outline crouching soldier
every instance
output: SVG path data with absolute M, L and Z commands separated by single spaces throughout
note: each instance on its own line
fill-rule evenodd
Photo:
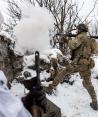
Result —
M 7 78 L 8 82 L 11 82 L 16 76 L 16 74 L 20 72 L 21 70 L 22 72 L 23 64 L 22 66 L 23 60 L 23 54 L 21 54 L 21 55 L 14 52 L 15 42 L 12 38 L 8 36 L 9 35 L 3 32 L 0 32 L 0 70 L 2 70 Z M 0 15 L 0 27 L 1 29 L 1 24 L 4 22 L 1 22 L 1 20 L 3 16 Z
M 37 117 L 61 117 L 61 113 L 59 108 L 54 104 L 46 98 L 46 95 L 43 88 L 45 88 L 41 85 L 40 76 L 40 68 L 39 70 L 40 66 L 39 68 L 40 62 L 39 53 L 37 50 L 35 53 L 35 63 L 34 67 L 36 72 L 36 77 L 32 77 L 31 73 L 27 71 L 24 72 L 24 75 L 25 79 L 20 81 L 20 82 L 24 84 L 25 88 L 27 88 L 29 91 L 29 93 L 24 97 L 22 99 L 24 105 L 27 109 L 32 115 L 32 116 Z M 29 80 L 28 78 L 29 76 Z
M 36 79 L 38 78 L 34 77 L 36 78 L 33 78 L 29 80 L 23 80 L 22 82 L 24 85 L 29 91 L 29 92 L 26 96 L 22 98 L 23 103 L 27 110 L 35 117 L 37 114 L 38 117 L 42 117 L 43 114 L 46 113 L 46 107 L 47 103 L 45 94 L 42 89 L 42 87 L 39 87 L 37 90 L 36 85 Z
M 12 66 L 10 65 L 12 65 L 10 60 L 9 53 L 9 48 L 10 40 L 5 37 L 4 35 L 0 35 L 0 68 L 5 74 L 8 79 L 8 81 L 11 81 L 13 78 L 13 72 L 12 74 L 13 71 Z
M 8 38 L 4 35 L 0 35 L 0 68 L 5 74 L 8 79 L 8 83 L 10 80 L 10 82 L 14 79 L 16 79 L 14 78 L 18 75 L 17 74 L 21 72 L 23 67 L 22 62 L 23 64 L 23 55 L 21 55 L 23 54 L 19 55 L 15 53 L 14 52 L 14 47 L 13 48 L 10 46 L 14 46 L 14 43 L 11 41 L 12 40 Z
M 87 36 L 88 29 L 85 24 L 79 24 L 77 27 L 77 35 L 75 39 L 72 39 L 68 41 L 68 44 L 73 53 L 72 60 L 71 64 L 67 65 L 65 69 L 64 67 L 57 75 L 53 81 L 53 83 L 49 85 L 49 92 L 52 93 L 52 89 L 55 89 L 58 84 L 63 81 L 66 75 L 71 74 L 77 72 L 79 72 L 80 76 L 83 78 L 83 82 L 82 82 L 84 87 L 85 87 L 89 94 L 92 100 L 92 103 L 91 101 L 90 105 L 94 110 L 98 110 L 97 97 L 93 86 L 91 80 L 91 71 L 90 69 L 94 67 L 94 61 L 90 58 L 92 54 L 91 40 L 92 39 Z

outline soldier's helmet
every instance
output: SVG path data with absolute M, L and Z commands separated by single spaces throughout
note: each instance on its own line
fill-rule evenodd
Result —
M 84 24 L 80 24 L 75 28 L 80 32 L 88 32 L 88 27 Z

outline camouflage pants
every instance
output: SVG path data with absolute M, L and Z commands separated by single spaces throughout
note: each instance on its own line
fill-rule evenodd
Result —
M 55 78 L 58 72 L 58 60 L 54 58 L 53 58 L 50 60 L 50 65 L 52 65 L 48 67 L 48 69 L 46 67 L 47 71 L 49 71 L 51 75 L 50 75 L 50 78 L 49 79 L 54 80 L 55 77 Z M 53 66 L 51 67 L 51 66 Z M 51 69 L 52 68 L 52 69 Z
M 85 87 L 89 94 L 92 100 L 92 102 L 96 102 L 97 101 L 97 97 L 93 86 L 91 80 L 90 76 L 91 78 L 91 72 L 89 66 L 89 65 L 86 61 L 86 63 L 82 60 L 78 63 L 80 64 L 74 65 L 76 64 L 71 64 L 67 66 L 65 67 L 67 68 L 64 68 L 58 73 L 53 82 L 52 86 L 55 88 L 58 84 L 64 80 L 64 78 L 67 78 L 64 76 L 71 74 L 72 73 L 79 72 L 80 76 L 83 78 L 83 82 L 82 82 L 84 87 Z

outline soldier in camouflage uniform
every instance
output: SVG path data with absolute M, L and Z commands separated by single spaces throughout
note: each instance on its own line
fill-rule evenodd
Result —
M 18 74 L 22 71 L 23 65 L 22 66 L 23 60 L 23 55 L 18 54 L 14 52 L 14 48 L 15 42 L 13 41 L 12 43 L 12 39 L 5 35 L 3 31 L 3 34 L 1 31 L 0 33 L 0 70 L 2 70 L 6 76 L 8 81 L 9 83 L 9 81 L 11 82 L 17 75 Z M 2 28 L 2 24 L 4 23 L 4 19 L 2 14 L 1 13 L 0 11 L 0 32 Z
M 51 67 L 50 67 L 49 71 L 51 75 L 50 76 L 46 81 L 49 82 L 49 81 L 53 81 L 56 76 L 58 72 L 58 60 L 54 58 L 51 58 L 50 63 Z M 52 66 L 52 70 L 51 68 Z
M 2 70 L 10 82 L 11 79 L 12 81 L 13 75 L 12 73 L 13 69 L 12 71 L 11 61 L 10 60 L 8 50 L 9 52 L 9 46 L 10 40 L 1 35 L 0 36 L 0 70 Z
M 12 44 L 15 44 L 10 41 L 12 40 L 3 35 L 0 35 L 0 70 L 2 70 L 6 76 L 8 80 L 8 82 L 10 82 L 17 77 L 18 74 L 22 71 L 23 65 L 22 66 L 23 60 L 23 55 L 21 55 L 15 54 L 13 49 L 14 49 L 14 47 L 12 48 L 10 47 L 14 45 Z
M 57 75 L 54 80 L 52 84 L 49 85 L 50 94 L 51 92 L 52 94 L 52 89 L 55 89 L 58 84 L 63 81 L 65 77 L 63 76 L 65 76 L 72 73 L 79 72 L 80 76 L 83 78 L 83 82 L 82 82 L 84 87 L 85 87 L 89 94 L 92 100 L 92 103 L 91 101 L 90 105 L 94 110 L 98 110 L 97 99 L 97 97 L 93 86 L 91 80 L 91 71 L 90 69 L 94 67 L 94 61 L 90 58 L 92 53 L 91 52 L 90 42 L 88 36 L 87 37 L 88 28 L 83 24 L 79 24 L 77 27 L 77 35 L 75 39 L 72 39 L 68 41 L 68 44 L 70 48 L 72 51 L 72 60 L 71 64 L 70 64 L 61 70 Z

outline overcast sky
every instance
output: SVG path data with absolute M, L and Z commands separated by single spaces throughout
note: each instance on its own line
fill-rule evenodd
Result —
M 0 0 L 0 11 L 4 10 L 6 7 L 7 6 L 5 2 L 7 0 Z
M 90 14 L 89 18 L 95 17 L 94 16 L 98 16 L 97 8 L 98 9 L 98 0 L 73 0 L 73 1 L 77 1 L 78 4 L 79 4 L 79 8 L 81 8 L 82 7 L 81 11 L 79 12 L 80 16 L 83 16 L 86 17 L 94 7 L 95 1 L 97 1 L 96 3 L 94 11 Z M 82 4 L 83 4 L 83 7 L 82 7 Z M 84 3 L 84 4 L 83 3 Z

